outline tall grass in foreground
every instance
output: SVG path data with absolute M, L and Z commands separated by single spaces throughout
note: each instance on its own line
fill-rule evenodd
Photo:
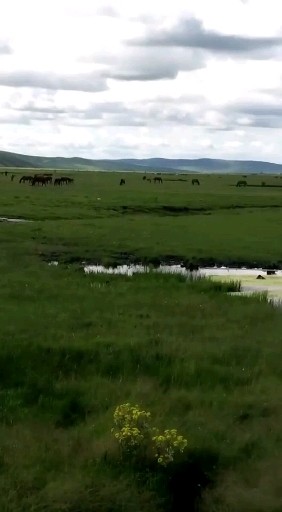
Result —
M 181 276 L 154 274 L 132 276 L 84 275 L 81 270 L 35 265 L 11 269 L 2 262 L 0 326 L 0 509 L 6 512 L 27 511 L 107 512 L 160 511 L 179 510 L 179 499 L 183 499 L 187 509 L 192 510 L 273 512 L 281 506 L 281 474 L 278 461 L 282 446 L 281 421 L 281 394 L 282 316 L 279 310 L 255 298 L 229 297 L 230 285 L 209 280 L 188 280 Z M 169 475 L 148 467 L 145 471 L 122 464 L 111 432 L 113 411 L 117 405 L 129 401 L 151 411 L 160 429 L 178 429 L 188 441 L 188 455 L 181 465 L 171 467 Z M 233 282 L 232 291 L 240 286 Z

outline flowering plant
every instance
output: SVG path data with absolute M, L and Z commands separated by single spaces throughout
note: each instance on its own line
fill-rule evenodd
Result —
M 151 414 L 145 410 L 141 410 L 138 405 L 132 406 L 129 402 L 116 407 L 114 414 L 114 427 L 112 431 L 119 443 L 123 453 L 130 455 L 136 455 L 142 451 L 150 449 L 159 464 L 165 466 L 174 461 L 176 456 L 184 451 L 187 446 L 187 441 L 183 436 L 179 435 L 176 429 L 170 430 L 166 430 L 161 434 L 156 428 L 152 428 L 150 423 L 151 419 Z
M 174 460 L 176 454 L 182 453 L 187 446 L 187 440 L 182 436 L 178 434 L 176 429 L 171 430 L 165 430 L 163 434 L 159 434 L 155 435 L 152 439 L 155 449 L 155 456 L 159 464 L 165 466 Z

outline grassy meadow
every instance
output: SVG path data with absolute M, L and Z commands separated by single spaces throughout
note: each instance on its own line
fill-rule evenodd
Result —
M 34 222 L 16 224 L 0 222 L 0 299 L 0 511 L 7 512 L 166 512 L 184 510 L 203 512 L 280 512 L 282 508 L 282 417 L 281 398 L 282 312 L 260 297 L 230 296 L 226 293 L 237 289 L 239 284 L 219 283 L 207 280 L 191 280 L 175 275 L 148 274 L 132 276 L 85 275 L 80 265 L 82 261 L 101 263 L 180 261 L 258 264 L 282 267 L 282 203 L 282 179 L 274 176 L 253 176 L 247 179 L 249 187 L 235 188 L 240 176 L 198 176 L 201 186 L 191 186 L 192 176 L 163 176 L 163 185 L 144 182 L 141 174 L 84 172 L 73 172 L 74 185 L 62 187 L 35 187 L 18 183 L 19 176 L 29 173 L 17 171 L 13 183 L 8 176 L 0 175 L 0 216 L 25 218 Z M 163 469 L 149 461 L 134 465 L 122 459 L 112 431 L 114 407 L 127 401 L 150 411 L 159 429 L 176 429 L 188 440 L 188 447 L 180 460 Z M 54 258 L 61 263 L 56 267 L 46 264 Z M 126 186 L 119 186 L 120 177 L 125 177 Z
M 192 176 L 166 176 L 163 185 L 144 182 L 141 174 L 129 173 L 122 174 L 106 173 L 76 172 L 75 185 L 71 187 L 35 187 L 18 183 L 19 173 L 11 183 L 9 176 L 0 176 L 1 216 L 21 217 L 35 221 L 32 225 L 16 226 L 5 224 L 0 228 L 8 246 L 15 242 L 15 229 L 18 237 L 16 243 L 24 244 L 29 254 L 45 254 L 47 258 L 55 255 L 59 261 L 85 260 L 107 263 L 147 260 L 189 260 L 204 263 L 234 263 L 282 265 L 282 254 L 280 241 L 282 233 L 282 178 L 253 176 L 247 181 L 255 187 L 235 188 L 240 176 L 200 176 L 200 187 L 191 185 Z M 119 180 L 123 175 L 126 180 L 126 186 L 119 186 Z M 262 180 L 275 187 L 260 187 Z M 172 179 L 187 179 L 188 181 L 167 181 Z

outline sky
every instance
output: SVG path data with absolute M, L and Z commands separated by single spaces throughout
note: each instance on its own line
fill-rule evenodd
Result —
M 24 154 L 46 156 L 77 156 L 89 158 L 202 158 L 253 159 L 282 163 L 282 0 L 175 0 L 171 1 L 149 0 L 29 0 L 1 0 L 0 13 L 0 149 Z

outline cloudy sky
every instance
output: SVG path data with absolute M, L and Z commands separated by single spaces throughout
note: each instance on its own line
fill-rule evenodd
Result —
M 1 0 L 0 15 L 0 149 L 28 154 L 55 156 L 80 156 L 92 158 L 152 157 L 191 158 L 202 157 L 252 159 L 282 162 L 282 0 L 176 0 L 164 2 L 153 0 Z

